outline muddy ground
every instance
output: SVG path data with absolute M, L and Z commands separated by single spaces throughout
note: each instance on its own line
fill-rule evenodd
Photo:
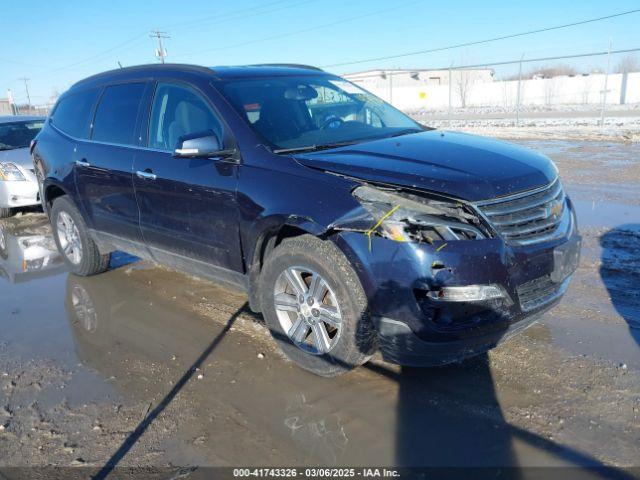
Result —
M 0 251 L 0 466 L 132 466 L 363 465 L 600 466 L 640 466 L 640 193 L 640 144 L 549 141 L 518 142 L 547 154 L 557 162 L 566 188 L 577 205 L 584 246 L 580 267 L 564 300 L 538 324 L 484 356 L 447 367 L 424 369 L 398 368 L 378 359 L 340 378 L 323 379 L 304 372 L 282 358 L 259 317 L 249 312 L 244 295 L 119 254 L 113 259 L 113 269 L 99 277 L 81 278 L 67 274 L 53 245 L 44 215 L 33 213 L 1 222 Z

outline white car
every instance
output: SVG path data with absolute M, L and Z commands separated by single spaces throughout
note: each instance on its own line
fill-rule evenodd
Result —
M 30 143 L 39 132 L 44 124 L 44 117 L 28 116 L 0 116 L 0 218 L 10 217 L 16 208 L 27 207 L 40 204 L 38 184 L 29 150 Z

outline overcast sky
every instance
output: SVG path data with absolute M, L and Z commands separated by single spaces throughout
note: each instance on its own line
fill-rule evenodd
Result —
M 152 2 L 124 0 L 78 1 L 4 0 L 1 7 L 3 23 L 0 57 L 0 98 L 10 87 L 17 102 L 27 101 L 21 77 L 28 77 L 33 104 L 44 103 L 54 91 L 62 92 L 76 81 L 91 74 L 117 67 L 118 60 L 125 66 L 153 62 L 156 42 L 148 36 L 151 29 L 160 28 L 171 36 L 165 43 L 169 62 L 219 65 L 277 62 L 307 63 L 322 66 L 434 48 L 574 22 L 640 8 L 638 0 L 594 1 L 514 1 L 346 0 L 217 0 L 159 0 Z M 423 68 L 510 60 L 522 56 L 532 58 L 606 50 L 611 37 L 614 49 L 640 47 L 640 13 L 560 30 L 435 53 L 328 68 L 337 74 L 381 67 Z M 600 57 L 563 62 L 585 70 L 605 67 L 606 60 Z M 498 75 L 511 74 L 518 66 L 498 68 Z

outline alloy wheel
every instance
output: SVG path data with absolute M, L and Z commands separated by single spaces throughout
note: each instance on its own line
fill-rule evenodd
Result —
M 67 212 L 62 211 L 58 214 L 57 223 L 57 232 L 60 245 L 63 253 L 68 260 L 75 265 L 79 264 L 82 260 L 82 245 L 78 228 L 72 218 Z
M 309 354 L 320 355 L 330 352 L 335 346 L 342 331 L 342 321 L 341 310 L 334 292 L 324 278 L 312 270 L 305 267 L 296 266 L 288 268 L 280 274 L 275 284 L 274 293 L 274 305 L 279 322 L 282 329 L 296 346 Z

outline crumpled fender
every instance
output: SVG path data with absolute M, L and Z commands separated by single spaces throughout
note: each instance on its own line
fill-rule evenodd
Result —
M 362 207 L 360 206 L 348 212 L 333 222 L 328 226 L 328 230 L 341 230 L 365 232 L 369 230 L 376 221 L 371 213 Z

